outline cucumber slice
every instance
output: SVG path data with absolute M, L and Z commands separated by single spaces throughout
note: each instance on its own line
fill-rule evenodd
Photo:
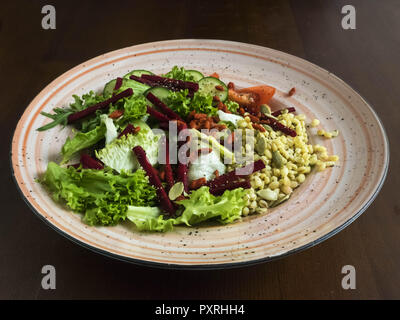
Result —
M 116 79 L 109 81 L 104 87 L 103 92 L 103 96 L 106 97 L 111 96 L 114 90 L 116 82 Z
M 204 77 L 198 82 L 199 86 L 199 92 L 207 95 L 216 96 L 223 102 L 227 100 L 228 96 L 228 89 L 226 85 L 220 80 L 216 78 L 212 77 Z M 216 89 L 216 86 L 220 86 L 222 90 L 220 90 Z
M 197 82 L 203 78 L 204 78 L 204 75 L 200 72 L 196 70 L 186 70 L 186 73 L 193 77 L 193 79 L 196 83 Z
M 123 78 L 123 80 L 121 88 L 132 88 L 134 92 L 134 94 L 141 94 L 148 90 L 151 87 L 149 86 L 127 78 Z M 109 97 L 113 94 L 116 82 L 116 79 L 113 79 L 106 84 L 103 90 L 103 96 L 105 97 Z
M 135 95 L 136 94 L 142 94 L 150 88 L 152 88 L 151 87 L 145 84 L 138 82 L 134 80 L 124 78 L 123 81 L 122 87 L 125 88 L 132 88 Z
M 129 75 L 134 75 L 138 77 L 140 77 L 142 74 L 153 75 L 155 74 L 151 72 L 146 70 L 134 70 L 130 72 L 125 75 L 124 74 L 124 78 L 128 78 L 131 76 Z
M 167 101 L 167 99 L 170 93 L 170 90 L 169 90 L 164 87 L 159 86 L 157 87 L 153 87 L 149 89 L 144 92 L 144 96 L 145 96 L 149 93 L 151 93 L 154 95 L 163 102 L 166 103 Z M 149 102 L 153 107 L 153 105 L 149 100 Z

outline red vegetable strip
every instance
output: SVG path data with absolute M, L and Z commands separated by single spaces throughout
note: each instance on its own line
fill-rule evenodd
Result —
M 184 186 L 184 190 L 187 194 L 189 191 L 189 183 L 187 173 L 188 175 L 188 164 L 180 163 L 178 163 L 177 174 L 177 180 L 183 183 Z M 177 121 L 177 128 L 178 134 L 179 136 L 179 132 L 185 129 L 187 129 L 187 125 L 185 122 L 178 120 L 174 120 L 172 121 Z M 190 137 L 191 136 L 187 136 L 185 141 L 179 141 L 178 144 L 179 152 L 181 152 L 181 146 L 189 141 Z M 178 162 L 179 160 L 179 155 L 178 157 Z M 187 152 L 189 151 L 188 149 Z
M 238 188 L 242 188 L 247 189 L 251 188 L 251 185 L 249 180 L 245 180 L 243 181 L 235 181 L 228 185 L 222 185 L 215 187 L 209 189 L 210 193 L 214 195 L 221 195 L 227 190 L 233 190 Z
M 182 122 L 178 120 L 163 120 L 165 121 L 160 121 L 159 126 L 162 129 L 169 131 L 169 122 L 172 121 L 176 121 L 177 128 L 178 134 L 181 130 L 186 129 L 187 129 L 187 127 L 186 123 Z
M 278 121 L 272 118 L 268 117 L 269 123 L 268 123 L 274 130 L 278 130 L 290 136 L 295 137 L 297 136 L 297 134 L 294 130 L 287 127 Z
M 169 131 L 169 121 L 164 121 L 159 123 L 159 128 L 164 130 Z
M 109 107 L 109 105 L 121 99 L 132 95 L 134 91 L 130 88 L 129 88 L 125 90 L 116 95 L 111 97 L 108 99 L 89 107 L 81 111 L 71 114 L 68 118 L 68 124 L 69 124 L 76 121 L 81 119 L 89 115 L 94 114 L 97 110 L 102 109 Z
M 183 121 L 180 116 L 173 111 L 165 104 L 153 94 L 150 92 L 149 92 L 146 97 L 146 98 L 162 111 L 168 117 L 172 120 L 173 119 L 179 120 L 183 122 Z
M 149 106 L 147 106 L 147 113 L 155 118 L 161 122 L 165 122 L 167 123 L 171 120 L 166 115 L 160 112 Z
M 104 168 L 103 164 L 99 161 L 93 158 L 86 154 L 82 154 L 80 158 L 80 162 L 82 163 L 82 167 L 85 169 L 95 169 L 100 170 Z
M 133 134 L 135 129 L 135 128 L 132 124 L 128 124 L 124 130 L 118 135 L 118 138 L 122 138 L 120 137 L 125 136 L 129 134 Z
M 165 171 L 165 178 L 167 183 L 168 189 L 169 190 L 174 184 L 175 183 L 174 180 L 172 169 L 170 162 L 169 153 L 169 143 L 168 139 L 165 139 L 166 156 Z
M 119 77 L 116 79 L 116 83 L 114 89 L 115 90 L 117 90 L 121 88 L 123 80 L 123 79 Z
M 139 146 L 133 147 L 133 151 L 137 158 L 140 164 L 145 171 L 148 177 L 151 184 L 155 187 L 160 204 L 164 211 L 171 215 L 175 213 L 175 209 L 166 192 L 161 183 L 160 179 L 156 173 L 156 172 L 150 163 L 143 148 Z
M 189 89 L 189 90 L 194 92 L 198 91 L 199 87 L 198 83 L 167 78 L 154 75 L 150 75 L 142 74 L 140 78 L 151 81 L 161 85 L 164 86 L 168 87 L 174 90 L 185 89 Z
M 272 115 L 273 116 L 277 117 L 278 116 L 281 114 L 282 114 L 283 111 L 286 110 L 290 113 L 296 112 L 296 109 L 293 107 L 289 107 L 289 108 L 278 110 L 273 112 Z
M 239 169 L 234 170 L 227 173 L 219 176 L 208 182 L 207 185 L 211 188 L 209 189 L 214 189 L 220 186 L 225 185 L 229 185 L 233 183 L 239 179 L 244 176 L 244 175 L 237 175 L 236 170 L 239 170 L 246 173 L 245 175 L 249 175 L 257 171 L 259 171 L 265 168 L 265 164 L 264 163 L 261 159 Z
M 150 86 L 153 87 L 158 85 L 157 83 L 144 79 L 141 78 L 137 76 L 133 75 L 132 74 L 129 78 L 136 81 Z

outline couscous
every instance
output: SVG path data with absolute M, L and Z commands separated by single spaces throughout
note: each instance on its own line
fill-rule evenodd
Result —
M 258 172 L 253 173 L 250 177 L 251 187 L 248 194 L 246 195 L 247 205 L 243 210 L 243 216 L 255 213 L 267 212 L 268 208 L 272 208 L 289 199 L 294 190 L 306 180 L 306 176 L 310 173 L 313 167 L 318 171 L 322 171 L 329 167 L 333 167 L 340 158 L 336 155 L 328 155 L 326 148 L 318 144 L 312 145 L 309 141 L 306 119 L 303 114 L 296 115 L 284 111 L 277 118 L 281 123 L 296 131 L 296 137 L 288 136 L 279 131 L 275 131 L 266 125 L 266 132 L 255 131 L 255 139 L 254 144 L 244 141 L 245 145 L 243 152 L 247 154 L 254 145 L 254 160 L 262 159 L 266 165 L 264 169 Z M 239 121 L 238 126 L 243 130 L 254 130 L 249 117 L 245 117 L 244 120 Z M 316 134 L 321 135 L 327 138 L 332 138 L 338 135 L 338 131 L 336 129 L 333 134 L 319 129 Z M 311 127 L 317 127 L 320 123 L 319 119 L 314 119 L 310 124 Z

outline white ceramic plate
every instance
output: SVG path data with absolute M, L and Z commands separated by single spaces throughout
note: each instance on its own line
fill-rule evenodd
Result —
M 97 252 L 123 260 L 156 266 L 180 268 L 225 268 L 263 262 L 310 247 L 334 235 L 355 220 L 371 203 L 382 186 L 387 171 L 389 159 L 388 142 L 382 125 L 374 111 L 363 98 L 341 80 L 327 71 L 300 58 L 268 48 L 242 43 L 214 40 L 174 40 L 138 45 L 111 52 L 88 61 L 63 74 L 46 87 L 29 105 L 18 123 L 12 142 L 12 164 L 15 180 L 25 200 L 36 214 L 55 229 L 72 240 Z M 57 128 L 44 132 L 34 130 L 49 121 L 40 115 L 41 111 L 50 112 L 55 106 L 64 106 L 72 101 L 72 94 L 80 95 L 90 90 L 101 90 L 106 82 L 133 69 L 146 69 L 158 74 L 168 71 L 175 65 L 199 70 L 206 74 L 217 72 L 224 81 L 231 81 L 242 87 L 260 84 L 268 84 L 277 88 L 277 92 L 271 104 L 277 106 L 295 106 L 298 113 L 304 113 L 309 120 L 316 118 L 321 120 L 321 127 L 327 130 L 340 129 L 340 136 L 334 139 L 324 141 L 312 135 L 313 142 L 325 145 L 330 153 L 340 155 L 340 161 L 336 166 L 320 173 L 311 173 L 304 184 L 296 189 L 290 200 L 262 215 L 249 216 L 239 222 L 224 226 L 200 227 L 196 228 L 178 227 L 171 233 L 139 233 L 128 223 L 112 227 L 90 227 L 81 222 L 81 217 L 55 203 L 46 191 L 35 179 L 44 172 L 49 161 L 58 160 L 60 149 L 70 131 Z M 297 93 L 289 99 L 286 94 L 293 86 Z

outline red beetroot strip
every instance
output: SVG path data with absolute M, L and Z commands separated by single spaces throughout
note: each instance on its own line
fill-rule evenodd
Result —
M 275 116 L 276 117 L 282 114 L 283 111 L 286 110 L 290 113 L 296 112 L 296 109 L 294 107 L 290 107 L 288 108 L 279 110 L 272 112 L 272 116 Z
M 258 160 L 250 164 L 239 169 L 234 170 L 215 178 L 207 183 L 206 185 L 210 187 L 210 190 L 222 188 L 226 189 L 231 185 L 238 181 L 238 180 L 244 176 L 249 175 L 257 171 L 261 170 L 265 168 L 265 164 L 262 160 Z M 236 170 L 239 170 L 246 173 L 247 174 L 241 175 L 237 175 Z
M 154 75 L 149 75 L 143 74 L 142 73 L 141 78 L 158 84 L 159 85 L 164 86 L 176 91 L 182 89 L 189 89 L 189 91 L 194 92 L 198 91 L 199 87 L 198 83 L 172 79 L 168 78 Z
M 136 81 L 150 86 L 153 87 L 158 85 L 157 83 L 144 79 L 141 78 L 137 76 L 133 75 L 131 75 L 130 78 L 131 80 L 135 80 Z
M 100 170 L 104 168 L 103 164 L 99 161 L 93 158 L 86 154 L 82 154 L 80 158 L 80 161 L 84 169 L 93 169 Z
M 176 174 L 177 181 L 182 182 L 184 187 L 184 191 L 188 193 L 189 191 L 188 172 L 188 168 L 187 164 L 182 163 L 178 163 Z M 167 130 L 169 130 L 169 119 L 163 114 L 157 111 L 150 107 L 148 107 L 147 112 L 160 120 L 160 128 Z M 170 183 L 174 184 L 173 178 L 172 171 L 171 167 L 169 163 L 169 147 L 167 142 L 167 149 L 168 165 L 165 169 L 166 175 L 166 180 L 170 188 Z M 188 128 L 185 122 L 178 120 L 170 120 L 172 121 L 178 121 L 177 125 L 178 133 L 182 130 Z M 178 148 L 186 142 L 182 141 L 178 143 Z M 163 119 L 162 117 L 166 118 L 168 119 Z
M 116 83 L 114 89 L 115 90 L 117 90 L 121 88 L 123 80 L 123 79 L 119 77 L 116 79 Z
M 102 109 L 109 107 L 109 105 L 121 99 L 132 95 L 134 91 L 130 88 L 129 88 L 112 97 L 108 99 L 89 107 L 81 111 L 71 114 L 68 118 L 68 124 L 72 123 L 85 117 L 95 113 L 97 110 Z
M 164 121 L 159 123 L 159 128 L 167 131 L 169 130 L 169 121 Z
M 188 169 L 188 165 L 183 163 L 179 162 L 176 171 L 176 180 L 183 183 L 184 189 L 184 190 L 187 194 L 189 192 Z M 177 121 L 177 125 L 178 135 L 181 130 L 186 129 L 187 129 L 187 127 L 186 123 L 178 120 L 170 120 L 173 121 Z M 170 119 L 165 121 L 160 121 L 160 128 L 167 130 L 169 130 L 169 123 Z M 167 169 L 168 170 L 166 165 L 166 179 L 168 183 L 168 179 L 173 182 L 172 169 L 171 170 L 171 174 L 172 178 L 168 177 Z M 179 141 L 178 144 L 178 149 L 186 142 L 184 141 Z M 168 163 L 169 161 L 169 150 L 167 149 L 168 155 Z M 148 113 L 149 111 L 149 107 L 148 107 Z M 164 115 L 160 113 L 163 117 Z M 168 145 L 167 143 L 167 147 L 169 149 Z
M 179 162 L 178 165 L 176 174 L 177 176 L 177 181 L 178 181 L 182 182 L 184 187 L 184 192 L 189 193 L 188 169 L 188 165 L 184 163 Z M 182 122 L 178 121 L 177 125 L 178 133 L 178 135 L 181 130 L 187 129 L 187 126 L 185 122 Z M 183 144 L 187 142 L 183 141 L 180 141 L 179 143 L 178 141 L 178 148 L 180 149 Z M 179 160 L 179 155 L 178 157 L 178 162 Z
M 251 188 L 251 185 L 249 180 L 245 180 L 243 181 L 235 181 L 228 185 L 224 185 L 212 188 L 209 189 L 210 193 L 217 196 L 221 195 L 227 190 L 233 190 L 238 188 L 242 188 L 247 189 Z
M 278 130 L 290 136 L 295 137 L 297 136 L 297 132 L 284 125 L 278 121 L 274 119 L 267 116 L 269 121 L 269 123 L 268 123 L 274 130 Z
M 167 184 L 169 190 L 174 184 L 174 179 L 172 169 L 170 162 L 169 153 L 169 142 L 167 138 L 165 138 L 166 157 L 165 170 L 165 177 Z
M 267 119 L 268 121 L 268 123 L 267 124 L 271 126 L 274 130 L 277 130 L 282 132 L 293 137 L 297 136 L 297 132 L 287 127 L 278 121 L 264 114 L 265 115 L 262 115 L 263 120 Z M 246 109 L 246 111 L 255 116 L 258 114 L 249 108 L 244 108 Z M 260 123 L 264 123 L 266 122 L 262 122 Z
M 186 123 L 176 120 L 170 120 L 168 121 L 160 121 L 159 127 L 164 130 L 169 131 L 169 122 L 175 121 L 176 123 L 177 121 L 177 132 L 179 133 L 181 130 L 186 129 L 187 129 L 187 127 Z
M 133 134 L 134 132 L 135 127 L 131 124 L 128 124 L 124 130 L 118 135 L 118 138 L 122 138 L 120 137 L 125 136 L 129 134 Z
M 161 122 L 166 122 L 167 124 L 169 120 L 171 119 L 162 113 L 149 106 L 147 106 L 147 113 L 155 118 Z
M 164 211 L 171 215 L 175 213 L 175 209 L 166 192 L 162 185 L 162 184 L 156 172 L 150 163 L 143 148 L 139 146 L 133 147 L 133 151 L 137 158 L 139 163 L 145 171 L 148 177 L 151 184 L 155 187 L 160 204 Z
M 153 94 L 150 92 L 149 92 L 146 97 L 150 102 L 151 102 L 163 112 L 164 112 L 166 116 L 170 118 L 171 120 L 174 119 L 178 120 L 183 121 L 180 116 L 173 111 L 165 104 Z

